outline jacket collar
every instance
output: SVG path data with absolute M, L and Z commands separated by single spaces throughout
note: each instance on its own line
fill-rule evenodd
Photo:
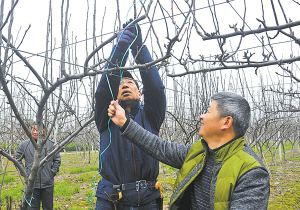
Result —
M 134 118 L 138 111 L 140 106 L 140 101 L 138 100 L 129 100 L 131 101 L 126 101 L 126 103 L 130 103 L 132 107 L 131 112 L 129 113 L 125 113 L 128 115 L 133 117 Z M 125 103 L 123 103 L 125 102 L 121 103 L 121 105 L 125 110 Z
M 234 138 L 225 144 L 215 149 L 210 149 L 204 139 L 201 139 L 201 142 L 204 148 L 205 148 L 205 151 L 208 155 L 208 153 L 214 156 L 217 162 L 222 162 L 230 157 L 234 154 L 241 149 L 243 149 L 245 142 L 243 138 Z

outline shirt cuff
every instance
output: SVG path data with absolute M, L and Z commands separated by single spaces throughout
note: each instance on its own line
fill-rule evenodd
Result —
M 128 117 L 125 123 L 122 127 L 120 127 L 121 132 L 123 133 L 126 129 L 130 121 L 130 117 L 129 119 Z

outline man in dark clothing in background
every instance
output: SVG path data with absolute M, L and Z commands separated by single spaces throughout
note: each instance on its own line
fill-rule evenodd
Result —
M 34 188 L 32 198 L 28 201 L 29 209 L 34 210 L 40 210 L 40 205 L 41 201 L 43 210 L 53 210 L 53 199 L 54 181 L 54 177 L 58 171 L 61 163 L 60 155 L 61 154 L 57 153 L 49 159 L 42 168 L 40 168 L 34 183 Z M 23 166 L 22 159 L 26 160 L 25 161 L 25 167 L 27 176 L 29 176 L 32 166 L 34 158 L 34 147 L 30 140 L 27 140 L 22 142 L 19 146 L 16 151 L 16 158 Z M 41 158 L 42 159 L 48 155 L 54 148 L 54 142 L 47 140 L 44 146 L 42 151 Z M 37 141 L 39 136 L 38 125 L 32 124 L 31 129 L 31 133 L 33 140 Z M 45 127 L 43 131 L 41 136 L 44 136 L 45 132 Z
M 268 172 L 262 162 L 245 142 L 243 137 L 249 125 L 250 117 L 250 107 L 247 101 L 242 97 L 236 94 L 228 92 L 223 92 L 213 95 L 208 111 L 200 116 L 200 124 L 199 135 L 203 138 L 189 146 L 173 143 L 168 141 L 164 141 L 145 130 L 136 123 L 125 116 L 125 112 L 117 101 L 112 101 L 108 110 L 108 114 L 114 123 L 119 126 L 122 132 L 122 136 L 128 138 L 146 152 L 157 159 L 180 170 L 177 177 L 173 194 L 170 199 L 170 209 L 175 210 L 208 210 L 212 209 L 219 210 L 250 210 L 259 209 L 263 210 L 267 209 L 270 189 Z
M 127 117 L 132 119 L 153 134 L 158 135 L 160 127 L 165 117 L 166 101 L 163 84 L 156 67 L 152 66 L 148 68 L 140 68 L 140 74 L 143 85 L 144 105 L 140 104 L 141 93 L 137 83 L 128 71 L 122 71 L 121 67 L 125 65 L 128 55 L 129 47 L 137 64 L 144 64 L 152 61 L 151 56 L 146 46 L 142 44 L 142 37 L 139 25 L 126 26 L 118 35 L 118 43 L 114 46 L 106 67 L 107 69 L 116 67 L 120 67 L 119 70 L 103 74 L 97 88 L 96 94 L 95 117 L 96 125 L 100 134 L 100 142 L 99 169 L 102 179 L 99 181 L 96 193 L 97 200 L 96 207 L 97 210 L 124 209 L 136 209 L 159 210 L 160 192 L 155 187 L 159 170 L 159 162 L 141 150 L 132 143 L 122 136 L 118 126 L 111 122 L 107 114 L 107 110 L 111 100 L 116 97 L 126 112 Z

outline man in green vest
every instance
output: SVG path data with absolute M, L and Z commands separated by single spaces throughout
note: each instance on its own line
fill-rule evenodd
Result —
M 212 96 L 210 105 L 207 112 L 200 116 L 200 125 L 199 134 L 202 138 L 194 144 L 188 146 L 165 141 L 145 130 L 131 119 L 127 119 L 124 111 L 119 105 L 117 101 L 112 101 L 108 109 L 108 114 L 114 123 L 120 127 L 122 134 L 149 154 L 158 160 L 171 166 L 180 169 L 177 176 L 173 193 L 170 199 L 169 208 L 173 210 L 206 209 L 214 209 L 218 210 L 229 209 L 234 209 L 238 210 L 245 209 L 267 209 L 270 188 L 269 183 L 269 174 L 262 162 L 245 142 L 243 137 L 249 125 L 250 117 L 250 107 L 247 101 L 242 97 L 234 93 L 226 92 L 221 92 Z

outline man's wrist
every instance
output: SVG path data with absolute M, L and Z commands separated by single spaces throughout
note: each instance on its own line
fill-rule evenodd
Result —
M 126 120 L 120 128 L 121 132 L 124 132 L 126 129 L 130 121 L 130 118 L 125 118 Z
M 140 45 L 142 46 L 136 46 L 132 48 L 131 49 L 132 54 L 134 57 L 138 56 L 140 52 L 142 49 L 143 48 L 147 46 L 144 45 Z
M 146 45 L 144 45 L 137 51 L 132 50 L 132 54 L 135 59 L 135 62 L 138 64 L 143 64 L 148 63 L 153 61 L 153 60 L 148 49 Z

